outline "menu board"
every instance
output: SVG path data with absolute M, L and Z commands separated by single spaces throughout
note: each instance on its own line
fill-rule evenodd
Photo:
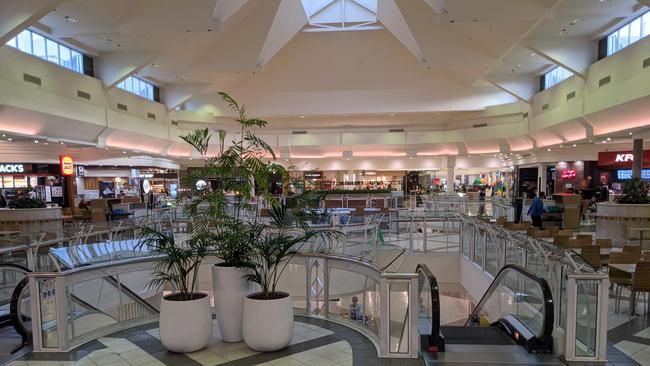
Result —
M 4 188 L 14 188 L 14 181 L 13 176 L 2 176 Z
M 52 186 L 51 189 L 51 193 L 52 197 L 63 197 L 63 188 L 60 186 Z
M 27 178 L 23 176 L 21 177 L 14 177 L 14 187 L 17 188 L 26 188 L 27 186 Z

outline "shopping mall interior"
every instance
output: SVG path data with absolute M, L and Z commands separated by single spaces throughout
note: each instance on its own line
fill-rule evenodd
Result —
M 0 365 L 21 366 L 288 365 L 332 366 L 399 365 L 650 365 L 650 0 L 0 0 Z

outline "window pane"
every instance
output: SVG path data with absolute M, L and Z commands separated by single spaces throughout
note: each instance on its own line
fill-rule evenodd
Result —
M 623 26 L 619 31 L 619 37 L 618 48 L 619 50 L 624 48 L 628 46 L 629 42 L 629 26 Z
M 642 18 L 642 37 L 644 37 L 650 35 L 650 12 L 647 12 Z
M 154 89 L 152 85 L 148 85 L 148 93 L 147 98 L 151 100 L 154 100 L 154 93 L 153 91 Z
M 32 33 L 33 55 L 44 59 L 46 58 L 45 42 L 45 38 L 38 34 L 34 33 Z
M 70 49 L 66 47 L 59 45 L 60 58 L 59 63 L 60 65 L 69 69 L 71 68 L 71 58 Z
M 83 60 L 82 56 L 79 52 L 72 50 L 71 51 L 71 69 L 77 72 L 82 73 L 83 71 Z
M 32 54 L 31 33 L 31 32 L 27 31 L 23 31 L 17 36 L 17 40 L 18 48 L 19 49 L 24 52 L 28 53 Z
M 17 40 L 15 36 L 14 38 L 10 39 L 8 43 L 6 44 L 12 47 L 17 48 Z
M 47 56 L 47 60 L 53 63 L 59 64 L 59 53 L 58 44 L 55 42 L 48 39 L 46 40 Z
M 629 42 L 630 44 L 639 40 L 641 36 L 641 20 L 642 19 L 638 18 L 631 23 L 630 24 L 630 32 L 629 37 L 630 35 Z

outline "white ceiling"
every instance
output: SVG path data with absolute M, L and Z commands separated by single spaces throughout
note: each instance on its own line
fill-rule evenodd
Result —
M 227 91 L 248 105 L 250 112 L 273 120 L 279 117 L 365 115 L 384 113 L 450 112 L 474 110 L 518 101 L 520 86 L 507 91 L 500 83 L 506 74 L 522 74 L 516 82 L 528 84 L 523 89 L 532 90 L 535 75 L 554 65 L 553 46 L 564 43 L 590 41 L 643 7 L 635 0 L 321 0 L 191 0 L 67 0 L 39 21 L 53 34 L 101 56 L 126 54 L 135 51 L 153 51 L 156 57 L 137 71 L 138 75 L 159 83 L 164 89 L 186 84 L 192 86 L 193 95 L 185 107 L 225 115 L 229 114 L 217 100 L 216 91 Z M 372 30 L 354 31 L 306 32 L 318 23 L 334 26 L 343 6 L 349 20 L 373 22 Z M 541 55 L 530 49 L 541 41 L 550 48 Z M 584 55 L 576 55 L 577 70 Z M 66 16 L 76 21 L 65 21 Z

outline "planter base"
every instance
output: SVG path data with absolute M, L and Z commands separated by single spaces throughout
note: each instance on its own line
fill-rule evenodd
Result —
M 161 300 L 160 319 L 160 340 L 164 347 L 170 351 L 180 353 L 185 353 L 197 351 L 206 347 L 210 342 L 212 335 L 212 320 L 209 297 L 205 294 L 200 298 L 187 301 L 180 301 L 168 300 L 174 295 L 167 295 Z
M 292 300 L 290 295 L 286 293 L 286 297 L 270 300 L 251 299 L 250 296 L 245 298 L 244 303 L 243 334 L 245 343 L 252 349 L 261 352 L 273 352 L 284 348 L 288 346 L 292 338 L 294 326 Z

